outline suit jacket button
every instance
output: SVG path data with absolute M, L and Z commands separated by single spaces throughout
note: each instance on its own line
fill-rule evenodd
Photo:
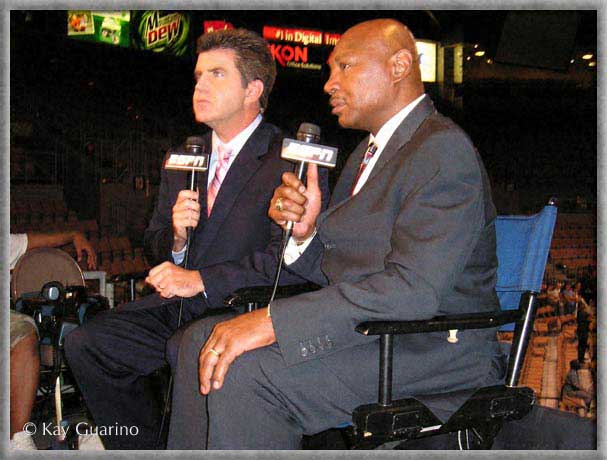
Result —
M 318 349 L 320 352 L 324 351 L 325 345 L 321 337 L 317 337 L 317 341 L 316 341 Z

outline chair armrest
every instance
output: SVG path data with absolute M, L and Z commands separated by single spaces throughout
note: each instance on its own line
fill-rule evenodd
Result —
M 245 307 L 250 304 L 256 304 L 265 307 L 269 301 L 273 288 L 272 286 L 256 286 L 242 288 L 237 290 L 224 299 L 224 305 L 235 308 L 240 308 Z M 311 282 L 303 284 L 289 285 L 278 286 L 275 298 L 285 298 L 290 297 L 307 292 L 316 291 L 322 287 Z
M 518 321 L 522 314 L 520 310 L 508 310 L 506 311 L 452 315 L 447 315 L 437 316 L 427 320 L 401 321 L 372 321 L 360 323 L 356 328 L 356 331 L 364 335 L 404 334 L 446 331 L 453 329 L 463 330 L 464 329 L 472 329 L 489 328 L 511 323 Z

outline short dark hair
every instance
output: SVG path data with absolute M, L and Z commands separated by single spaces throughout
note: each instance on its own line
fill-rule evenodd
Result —
M 263 92 L 260 98 L 260 105 L 263 112 L 267 108 L 268 101 L 276 76 L 276 66 L 268 48 L 268 43 L 260 36 L 254 32 L 240 28 L 238 29 L 220 30 L 204 34 L 199 37 L 197 43 L 197 52 L 200 53 L 217 49 L 226 49 L 233 50 L 236 55 L 235 65 L 240 73 L 244 86 L 255 80 L 260 80 L 264 86 Z

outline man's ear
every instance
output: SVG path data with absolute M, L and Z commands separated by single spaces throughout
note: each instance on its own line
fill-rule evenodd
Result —
M 392 77 L 394 82 L 397 82 L 407 77 L 411 73 L 414 60 L 412 53 L 406 49 L 401 49 L 392 55 L 391 59 L 392 71 Z
M 256 79 L 248 83 L 246 89 L 245 93 L 245 97 L 247 101 L 252 102 L 259 101 L 263 93 L 264 87 L 264 83 L 260 80 Z

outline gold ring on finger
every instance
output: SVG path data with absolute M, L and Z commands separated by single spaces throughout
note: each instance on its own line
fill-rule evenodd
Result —
M 278 198 L 275 203 L 275 208 L 280 212 L 282 212 L 283 208 L 282 198 Z
M 210 348 L 209 351 L 211 353 L 218 357 L 220 356 L 220 353 L 215 350 L 214 348 Z

